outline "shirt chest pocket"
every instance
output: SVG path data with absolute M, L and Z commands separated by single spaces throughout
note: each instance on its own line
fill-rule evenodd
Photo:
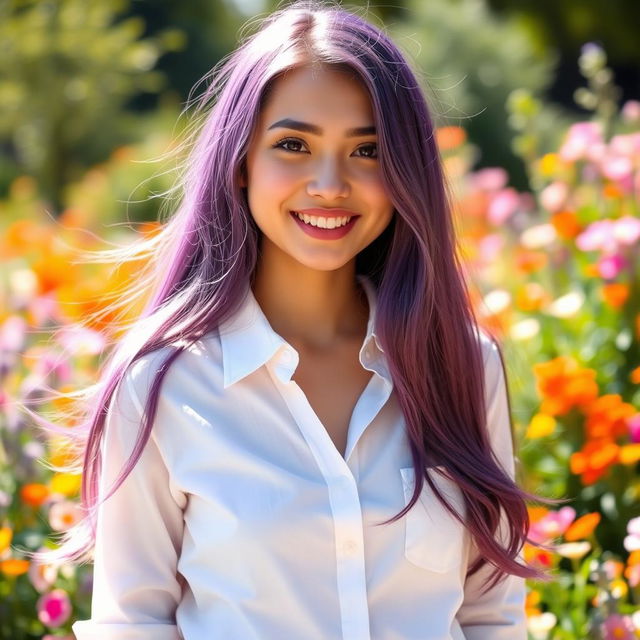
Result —
M 466 555 L 466 529 L 440 502 L 425 480 L 423 488 L 418 500 L 405 516 L 405 557 L 412 563 L 424 569 L 439 573 L 444 573 L 457 569 Z M 461 492 L 455 483 L 439 474 L 436 467 L 428 471 L 432 479 L 447 501 L 464 517 L 464 500 Z M 415 487 L 415 472 L 413 468 L 403 468 L 401 470 L 405 506 L 409 503 Z

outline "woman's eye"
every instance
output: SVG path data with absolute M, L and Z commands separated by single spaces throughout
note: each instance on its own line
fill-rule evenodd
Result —
M 361 146 L 355 151 L 360 152 L 365 152 L 360 156 L 367 158 L 375 159 L 378 157 L 377 152 L 377 143 L 370 143 Z
M 303 145 L 302 141 L 292 138 L 287 138 L 277 142 L 272 148 L 280 148 L 286 151 L 293 152 L 298 152 L 302 150 Z

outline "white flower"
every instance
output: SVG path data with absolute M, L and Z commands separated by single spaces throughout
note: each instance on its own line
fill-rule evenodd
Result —
M 586 555 L 591 549 L 591 544 L 586 541 L 582 541 L 578 542 L 573 542 L 560 544 L 555 547 L 556 552 L 563 557 L 573 559 L 580 559 Z
M 497 289 L 488 293 L 483 299 L 484 307 L 484 315 L 488 316 L 498 314 L 506 310 L 511 305 L 511 295 L 507 290 Z
M 539 615 L 530 616 L 527 620 L 527 624 L 528 630 L 534 640 L 546 640 L 549 632 L 554 628 L 557 622 L 557 617 L 552 613 L 546 612 Z
M 513 340 L 520 341 L 531 339 L 539 333 L 540 329 L 540 324 L 538 320 L 534 318 L 529 318 L 514 324 L 510 330 L 510 335 Z
M 550 315 L 560 318 L 570 318 L 577 314 L 585 301 L 585 297 L 583 293 L 579 291 L 575 291 L 567 294 L 556 299 L 546 308 L 546 312 Z
M 523 231 L 520 237 L 520 241 L 523 246 L 528 249 L 539 249 L 547 247 L 553 243 L 557 237 L 557 233 L 555 227 L 549 223 L 542 224 L 533 226 Z

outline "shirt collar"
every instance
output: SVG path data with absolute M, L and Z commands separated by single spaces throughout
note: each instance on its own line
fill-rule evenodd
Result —
M 250 287 L 248 287 L 245 297 L 239 309 L 234 315 L 219 326 L 219 333 L 222 351 L 224 386 L 226 388 L 257 370 L 261 366 L 274 360 L 274 371 L 282 381 L 290 381 L 299 361 L 298 353 L 287 341 L 274 331 L 256 299 Z M 384 362 L 380 368 L 383 352 L 375 333 L 375 321 L 377 296 L 374 284 L 364 274 L 356 276 L 365 292 L 369 306 L 369 316 L 366 335 L 360 353 L 360 359 L 363 365 L 379 373 L 388 379 L 388 370 Z

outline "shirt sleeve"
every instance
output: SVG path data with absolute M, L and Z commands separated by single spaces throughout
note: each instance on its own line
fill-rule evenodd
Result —
M 466 640 L 526 640 L 527 636 L 525 609 L 525 580 L 517 576 L 509 575 L 486 593 L 482 594 L 482 589 L 487 582 L 492 569 L 491 565 L 485 565 L 478 572 L 466 578 L 463 602 L 458 612 L 457 616 Z M 485 357 L 485 388 L 488 430 L 493 449 L 498 459 L 511 478 L 515 478 L 515 466 L 507 390 L 501 358 L 496 346 L 491 344 Z M 477 549 L 471 544 L 471 553 L 477 553 Z M 471 554 L 470 561 L 475 558 Z
M 185 496 L 172 488 L 169 474 L 152 429 L 151 434 L 135 467 L 116 491 L 98 508 L 94 564 L 91 619 L 76 622 L 71 626 L 77 640 L 182 640 L 175 621 L 175 610 L 181 598 L 181 585 L 177 576 L 177 565 L 183 533 L 183 511 Z M 102 467 L 99 490 L 101 497 L 112 486 L 133 450 L 139 430 L 143 409 L 128 371 L 114 394 L 107 416 L 102 444 Z

